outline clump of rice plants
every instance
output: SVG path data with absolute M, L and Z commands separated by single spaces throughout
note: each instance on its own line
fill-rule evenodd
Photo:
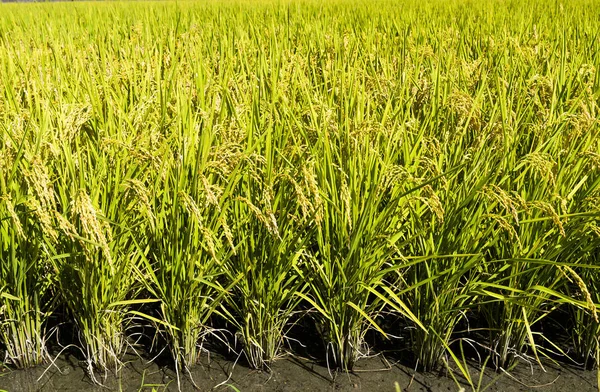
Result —
M 323 202 L 322 216 L 314 232 L 313 247 L 306 279 L 310 282 L 308 294 L 303 296 L 315 307 L 319 315 L 318 321 L 326 344 L 328 365 L 346 371 L 351 370 L 358 359 L 369 352 L 365 344 L 365 334 L 370 328 L 386 334 L 378 325 L 377 318 L 386 305 L 394 306 L 405 316 L 418 323 L 417 319 L 388 287 L 387 277 L 395 268 L 391 261 L 397 249 L 396 245 L 402 228 L 398 226 L 398 206 L 402 196 L 398 194 L 391 166 L 385 160 L 393 146 L 362 144 L 360 137 L 354 137 L 341 130 L 337 132 L 325 129 L 314 149 L 316 182 Z
M 14 197 L 13 191 L 2 196 L 2 246 L 0 256 L 1 267 L 0 274 L 0 343 L 5 351 L 5 360 L 8 365 L 18 368 L 32 367 L 41 363 L 48 358 L 46 343 L 46 327 L 44 323 L 48 318 L 51 305 L 46 296 L 49 292 L 49 280 L 45 278 L 46 260 L 42 251 L 40 238 L 42 234 L 39 227 L 35 227 L 35 219 L 31 217 L 24 199 Z
M 230 295 L 221 278 L 225 274 L 226 262 L 233 252 L 231 231 L 227 214 L 230 201 L 228 197 L 238 178 L 236 169 L 243 156 L 237 153 L 236 145 L 230 151 L 233 155 L 228 165 L 215 159 L 217 152 L 226 153 L 213 146 L 214 136 L 208 132 L 201 136 L 182 127 L 179 134 L 173 136 L 173 147 L 178 155 L 173 159 L 168 156 L 164 157 L 164 176 L 155 176 L 149 201 L 153 215 L 146 224 L 147 229 L 138 240 L 145 260 L 141 275 L 151 296 L 160 302 L 160 321 L 164 328 L 176 368 L 182 370 L 197 363 L 203 351 L 203 341 L 212 331 L 209 321 L 212 314 L 219 309 L 224 296 Z M 188 125 L 193 125 L 194 118 L 188 118 Z M 237 281 L 237 276 L 231 284 Z
M 299 273 L 306 261 L 308 237 L 304 236 L 318 209 L 309 199 L 311 190 L 306 187 L 311 178 L 294 179 L 294 167 L 274 171 L 282 164 L 275 149 L 266 144 L 264 155 L 253 155 L 246 165 L 253 173 L 245 176 L 238 185 L 237 194 L 232 205 L 231 216 L 233 223 L 233 238 L 235 253 L 230 257 L 227 266 L 229 281 L 236 282 L 232 295 L 227 298 L 226 306 L 232 313 L 234 323 L 239 329 L 236 334 L 241 340 L 246 357 L 252 367 L 262 369 L 282 354 L 285 336 L 290 320 L 295 313 L 306 289 L 306 283 Z
M 56 244 L 49 243 L 45 246 L 50 257 L 57 292 L 74 321 L 79 333 L 79 343 L 91 374 L 96 370 L 118 369 L 127 346 L 126 339 L 127 322 L 131 320 L 126 313 L 140 286 L 134 275 L 142 257 L 131 233 L 142 218 L 131 213 L 137 211 L 133 205 L 139 202 L 139 197 L 131 191 L 135 178 L 131 176 L 140 169 L 132 162 L 119 158 L 120 165 L 108 168 L 108 160 L 115 157 L 104 151 L 96 151 L 93 157 L 86 152 L 65 149 L 61 158 L 63 165 L 55 164 L 56 169 L 61 170 L 61 181 L 54 184 L 58 195 L 58 205 L 62 213 L 59 217 L 63 232 Z M 95 178 L 86 183 L 86 165 L 94 166 Z
M 46 152 L 40 146 L 41 137 L 39 125 L 23 116 L 9 114 L 5 117 L 0 132 L 4 144 L 0 156 L 0 168 L 3 174 L 0 180 L 0 283 L 0 345 L 5 351 L 5 360 L 8 365 L 18 368 L 24 368 L 38 365 L 49 358 L 47 347 L 47 321 L 55 305 L 50 296 L 52 276 L 48 274 L 49 268 L 48 256 L 44 249 L 45 240 L 56 241 L 59 234 L 53 225 L 55 208 L 55 200 L 47 169 L 43 161 Z

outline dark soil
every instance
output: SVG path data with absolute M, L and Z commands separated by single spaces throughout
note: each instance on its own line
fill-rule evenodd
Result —
M 459 391 L 462 386 L 467 392 L 472 389 L 456 371 L 455 375 L 460 385 L 453 381 L 447 370 L 438 374 L 416 372 L 402 364 L 390 363 L 383 355 L 359 361 L 355 372 L 350 374 L 344 373 L 330 374 L 327 368 L 307 360 L 290 357 L 275 362 L 270 372 L 253 371 L 238 363 L 234 366 L 234 362 L 220 358 L 205 358 L 204 363 L 193 368 L 190 376 L 182 375 L 180 381 L 182 391 L 294 391 L 395 391 L 395 382 L 404 391 Z M 155 363 L 148 363 L 135 357 L 130 358 L 125 368 L 116 375 L 95 375 L 104 386 L 95 385 L 86 373 L 82 364 L 72 357 L 60 357 L 52 365 L 24 371 L 4 371 L 0 373 L 0 389 L 11 392 L 40 391 L 126 391 L 178 391 L 177 376 L 172 369 L 160 368 Z M 587 371 L 566 365 L 545 364 L 545 372 L 537 365 L 522 363 L 507 375 L 488 369 L 483 374 L 482 389 L 489 385 L 488 391 L 574 391 L 578 392 L 597 391 L 597 375 L 595 371 Z M 469 368 L 476 386 L 480 372 L 474 366 Z

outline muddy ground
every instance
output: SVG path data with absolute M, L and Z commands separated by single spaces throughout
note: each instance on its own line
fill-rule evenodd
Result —
M 180 381 L 181 391 L 290 391 L 395 391 L 395 382 L 404 391 L 459 391 L 462 386 L 467 391 L 473 390 L 464 379 L 456 374 L 460 386 L 450 377 L 447 370 L 440 373 L 421 373 L 401 364 L 395 363 L 381 356 L 360 360 L 353 374 L 342 373 L 329 375 L 327 367 L 308 360 L 290 357 L 277 361 L 270 372 L 260 372 L 251 370 L 242 364 L 219 358 L 206 358 L 204 362 L 191 370 L 191 376 L 181 376 Z M 163 368 L 135 357 L 128 358 L 127 366 L 116 375 L 96 376 L 103 386 L 95 385 L 85 371 L 82 363 L 73 357 L 61 356 L 51 365 L 25 371 L 1 371 L 0 376 L 0 390 L 13 392 L 40 391 L 158 391 L 177 391 L 178 385 L 176 374 L 173 369 Z M 585 371 L 570 365 L 546 363 L 544 372 L 539 366 L 521 363 L 507 375 L 498 373 L 488 368 L 484 373 L 481 386 L 488 391 L 574 391 L 578 392 L 598 391 L 596 371 Z M 476 367 L 469 367 L 476 385 L 480 374 Z

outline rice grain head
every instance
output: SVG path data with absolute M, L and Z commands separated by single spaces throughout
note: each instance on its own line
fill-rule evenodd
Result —
M 100 214 L 95 208 L 91 199 L 87 192 L 81 188 L 72 204 L 72 213 L 73 219 L 78 219 L 80 224 L 81 224 L 82 234 L 97 243 L 109 264 L 112 266 L 113 262 L 109 247 L 109 239 L 111 239 L 110 227 L 105 224 L 102 224 L 99 218 Z
M 0 200 L 4 201 L 7 211 L 15 227 L 18 237 L 21 237 L 23 239 L 27 239 L 25 234 L 20 220 L 18 216 L 15 211 L 14 205 L 13 205 L 11 197 L 9 194 L 4 194 L 0 199 Z

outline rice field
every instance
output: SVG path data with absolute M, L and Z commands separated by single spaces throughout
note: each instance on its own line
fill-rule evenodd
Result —
M 102 383 L 102 374 L 122 367 L 125 352 L 168 353 L 172 366 L 182 375 L 216 346 L 226 346 L 251 368 L 268 370 L 271 363 L 318 338 L 317 360 L 333 371 L 352 371 L 356 362 L 381 350 L 405 352 L 424 371 L 453 367 L 464 371 L 464 346 L 477 351 L 494 369 L 507 370 L 518 361 L 565 361 L 595 369 L 599 359 L 600 250 L 600 2 L 592 0 L 560 1 L 378 0 L 210 1 L 204 2 L 119 2 L 0 5 L 0 363 L 9 368 L 28 368 L 49 362 L 62 331 L 71 331 L 69 347 L 76 347 L 92 379 Z

